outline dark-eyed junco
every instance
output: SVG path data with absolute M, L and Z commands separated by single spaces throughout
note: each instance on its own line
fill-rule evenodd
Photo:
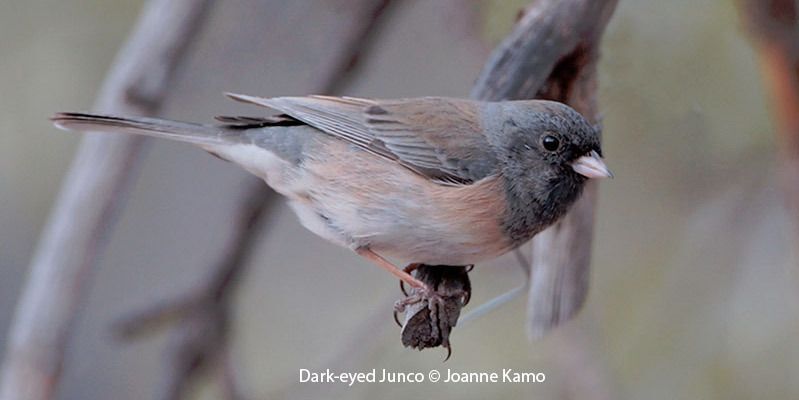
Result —
M 141 117 L 125 117 L 61 112 L 52 118 L 57 127 L 70 130 L 123 132 L 154 136 L 192 143 L 222 158 L 237 163 L 286 197 L 303 225 L 321 237 L 351 249 L 418 289 L 431 292 L 423 283 L 382 257 L 387 256 L 429 265 L 467 265 L 496 257 L 522 244 L 561 217 L 580 194 L 586 179 L 613 176 L 602 161 L 598 133 L 580 114 L 564 104 L 542 100 L 494 102 L 480 102 L 463 99 L 433 97 L 387 100 L 319 96 L 266 98 L 229 94 L 232 99 L 277 110 L 280 114 L 269 117 L 219 117 L 220 125 L 204 125 Z

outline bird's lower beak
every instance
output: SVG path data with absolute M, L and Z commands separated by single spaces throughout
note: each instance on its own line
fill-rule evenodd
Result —
M 612 172 L 607 167 L 602 159 L 596 151 L 592 150 L 587 154 L 574 161 L 571 165 L 575 172 L 589 178 L 613 178 L 614 176 Z

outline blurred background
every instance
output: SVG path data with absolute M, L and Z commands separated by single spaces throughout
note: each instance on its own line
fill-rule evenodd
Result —
M 237 297 L 232 353 L 241 383 L 251 398 L 521 398 L 552 399 L 571 398 L 574 375 L 589 376 L 597 390 L 613 398 L 646 399 L 799 399 L 799 311 L 796 249 L 792 247 L 788 217 L 775 176 L 774 134 L 757 60 L 733 3 L 707 0 L 621 0 L 607 30 L 601 52 L 599 102 L 604 115 L 605 157 L 618 178 L 601 184 L 590 295 L 580 317 L 541 341 L 529 342 L 525 335 L 526 301 L 521 298 L 453 332 L 453 357 L 444 365 L 442 350 L 418 352 L 402 348 L 389 308 L 399 294 L 396 281 L 377 268 L 305 231 L 283 204 L 272 208 L 261 232 L 260 245 Z M 231 203 L 253 179 L 240 169 L 187 145 L 152 141 L 90 288 L 91 292 L 70 347 L 59 399 L 150 399 L 162 378 L 164 334 L 130 344 L 115 340 L 108 329 L 119 316 L 193 288 L 210 270 L 208 256 L 231 233 Z M 142 0 L 35 0 L 0 4 L 0 307 L 0 354 L 33 250 L 80 136 L 52 129 L 47 119 L 55 110 L 89 110 L 106 70 L 136 19 Z M 207 123 L 215 114 L 248 114 L 246 106 L 230 104 L 221 93 L 230 91 L 270 96 L 307 94 L 320 84 L 312 66 L 327 50 L 311 20 L 337 13 L 347 1 L 283 1 L 219 0 L 180 72 L 162 115 Z M 393 4 L 355 78 L 341 93 L 375 98 L 435 95 L 466 96 L 492 47 L 508 32 L 523 1 L 405 0 Z M 298 368 L 329 368 L 346 371 L 451 369 L 466 372 L 499 371 L 503 368 L 547 373 L 544 384 L 370 384 L 353 386 L 298 384 Z M 475 294 L 468 309 L 515 286 L 524 278 L 511 256 L 479 265 L 471 276 Z M 197 398 L 217 398 L 217 388 L 206 381 L 196 391 Z M 572 351 L 588 371 L 567 367 L 562 352 Z M 577 336 L 578 346 L 563 345 Z

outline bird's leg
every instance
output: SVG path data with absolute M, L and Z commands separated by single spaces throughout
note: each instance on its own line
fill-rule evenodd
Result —
M 404 286 L 404 281 L 400 280 L 399 283 L 401 291 L 406 298 L 395 303 L 395 308 L 393 312 L 393 316 L 395 321 L 397 325 L 401 328 L 403 327 L 398 318 L 398 312 L 406 307 L 405 305 L 401 306 L 399 304 L 404 301 L 408 301 L 406 299 L 410 297 L 406 290 Z M 411 263 L 403 269 L 406 273 L 410 274 L 415 270 L 425 264 L 418 263 Z
M 404 271 L 409 274 L 410 274 L 424 264 L 416 263 L 412 263 L 408 265 L 402 270 Z M 408 294 L 405 289 L 403 280 L 400 280 L 399 283 L 401 291 L 407 298 Z
M 354 250 L 357 254 L 373 262 L 379 266 L 414 288 L 429 291 L 430 289 L 427 285 L 414 277 L 410 273 L 405 271 L 371 250 L 367 247 L 361 247 Z
M 395 305 L 395 312 L 403 312 L 407 306 L 418 303 L 422 301 L 427 301 L 428 305 L 432 310 L 444 301 L 438 293 L 437 294 L 434 288 L 414 277 L 408 272 L 396 266 L 367 247 L 355 248 L 356 253 L 370 260 L 397 277 L 415 289 L 417 293 L 413 296 L 407 297 L 399 301 Z M 413 270 L 413 263 L 409 267 Z

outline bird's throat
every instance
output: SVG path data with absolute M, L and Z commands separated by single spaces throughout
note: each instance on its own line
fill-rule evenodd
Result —
M 508 208 L 503 221 L 503 228 L 512 242 L 512 247 L 516 247 L 530 240 L 533 236 L 550 226 L 563 216 L 579 197 L 584 185 L 584 179 L 570 177 L 545 183 L 541 188 L 531 191 L 518 185 L 506 185 L 506 192 Z

